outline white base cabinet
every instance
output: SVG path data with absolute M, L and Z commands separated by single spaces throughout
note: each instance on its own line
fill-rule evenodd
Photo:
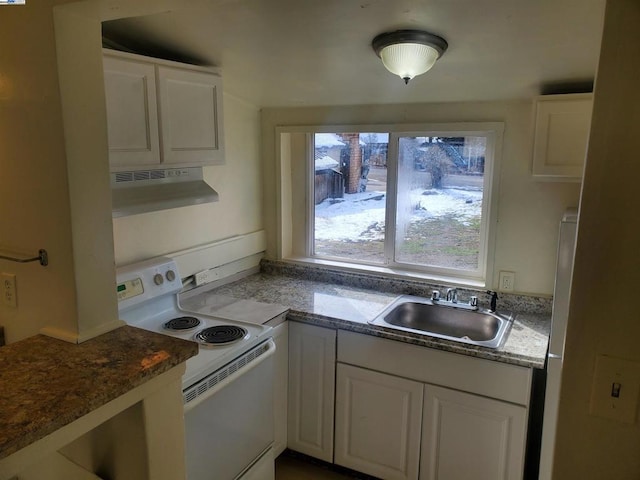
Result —
M 288 408 L 288 433 L 287 438 L 288 448 L 328 462 L 333 462 L 333 437 L 335 378 L 336 334 L 335 330 L 289 321 L 289 385 Z
M 288 322 L 285 321 L 274 328 L 273 337 L 276 347 L 274 362 L 274 434 L 273 457 L 275 458 L 283 452 L 287 446 L 287 421 L 288 371 Z
M 336 463 L 385 479 L 454 480 L 521 480 L 523 475 L 532 369 L 410 345 L 395 341 L 339 330 L 338 335 L 338 370 L 336 398 Z
M 420 480 L 514 480 L 522 478 L 526 437 L 527 409 L 521 406 L 441 387 L 426 385 L 425 389 L 420 476 Z
M 335 463 L 371 475 L 389 480 L 409 480 L 418 478 L 420 446 L 420 427 L 422 415 L 423 387 L 421 383 L 348 365 L 338 364 L 337 370 L 335 442 Z
M 523 477 L 532 375 L 532 369 L 417 346 L 348 331 L 335 330 L 289 321 L 289 377 L 287 446 L 292 450 L 386 480 L 519 480 Z

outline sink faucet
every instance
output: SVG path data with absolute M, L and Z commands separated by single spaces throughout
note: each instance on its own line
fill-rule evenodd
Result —
M 433 290 L 431 296 L 431 300 L 434 305 L 439 305 L 451 307 L 476 311 L 479 309 L 478 302 L 478 297 L 474 295 L 470 295 L 468 303 L 462 302 L 458 302 L 458 295 L 457 288 L 448 288 L 445 295 L 441 298 L 439 290 Z
M 446 292 L 446 301 L 452 302 L 453 303 L 457 303 L 457 289 L 455 288 L 448 288 Z

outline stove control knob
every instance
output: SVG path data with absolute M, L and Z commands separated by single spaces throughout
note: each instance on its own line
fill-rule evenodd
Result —
M 176 276 L 175 272 L 172 270 L 168 270 L 165 275 L 167 280 L 170 282 L 172 282 L 175 280 Z
M 164 280 L 163 276 L 159 273 L 158 273 L 154 275 L 153 279 L 155 284 L 158 285 L 158 286 L 163 284 Z

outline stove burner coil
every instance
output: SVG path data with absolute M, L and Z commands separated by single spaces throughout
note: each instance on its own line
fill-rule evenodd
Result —
M 194 336 L 194 339 L 198 342 L 207 345 L 224 345 L 232 343 L 244 338 L 248 335 L 248 331 L 244 328 L 231 325 L 220 325 L 203 329 Z
M 168 330 L 178 331 L 187 330 L 194 328 L 200 325 L 200 320 L 195 317 L 189 316 L 184 316 L 180 317 L 174 318 L 164 323 L 163 327 Z

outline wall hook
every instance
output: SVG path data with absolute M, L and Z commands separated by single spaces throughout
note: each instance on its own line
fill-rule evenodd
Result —
M 35 261 L 39 261 L 40 265 L 44 266 L 48 266 L 48 252 L 44 249 L 40 249 L 38 255 L 38 256 L 30 258 L 18 258 L 4 255 L 0 255 L 0 259 L 7 260 L 19 263 L 27 263 Z

